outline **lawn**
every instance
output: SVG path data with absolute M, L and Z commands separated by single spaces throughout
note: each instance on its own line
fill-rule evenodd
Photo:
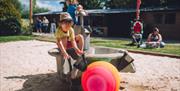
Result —
M 0 36 L 0 43 L 5 42 L 16 41 L 27 40 L 31 40 L 35 39 L 34 36 L 31 35 L 31 36 L 18 35 L 16 36 Z
M 91 45 L 100 46 L 112 47 L 116 48 L 120 48 L 128 50 L 139 51 L 152 52 L 159 53 L 172 54 L 178 56 L 180 56 L 180 43 L 176 45 L 174 44 L 169 44 L 168 42 L 164 48 L 148 49 L 141 48 L 137 48 L 137 46 L 129 46 L 130 41 L 125 39 L 113 39 L 101 38 L 97 38 L 91 37 Z M 26 40 L 31 40 L 35 39 L 40 40 L 52 42 L 55 42 L 55 38 L 53 37 L 40 36 L 36 36 L 32 35 L 28 36 L 18 35 L 20 36 L 0 36 L 0 43 L 3 42 L 15 41 Z
M 116 48 L 120 48 L 130 50 L 145 51 L 150 52 L 163 53 L 167 54 L 171 54 L 175 55 L 180 56 L 180 42 L 178 45 L 170 44 L 165 44 L 167 45 L 163 48 L 149 49 L 145 48 L 147 49 L 143 48 L 137 48 L 137 46 L 131 46 L 127 45 L 132 41 L 121 39 L 122 40 L 118 39 L 108 39 L 102 38 L 104 39 L 100 38 L 91 38 L 91 43 L 92 45 L 101 46 L 112 47 Z

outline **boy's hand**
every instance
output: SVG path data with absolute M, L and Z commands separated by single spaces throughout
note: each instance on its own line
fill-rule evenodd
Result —
M 63 55 L 64 59 L 69 59 L 71 57 L 66 53 L 64 54 Z
M 78 55 L 82 55 L 84 52 L 78 49 L 77 48 L 76 52 Z

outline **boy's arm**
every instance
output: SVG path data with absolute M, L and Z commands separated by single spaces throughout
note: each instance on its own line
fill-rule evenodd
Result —
M 158 42 L 161 42 L 162 41 L 162 37 L 161 34 L 158 34 L 159 39 Z
M 73 28 L 71 31 L 71 42 L 72 46 L 76 51 L 78 54 L 82 54 L 83 52 L 79 49 L 75 40 L 75 36 Z
M 75 40 L 72 40 L 71 42 L 74 49 L 75 49 L 76 53 L 82 55 L 80 54 L 84 54 L 82 53 L 84 52 L 79 49 Z
M 143 30 L 143 23 L 141 23 L 141 33 L 142 35 L 144 31 Z
M 79 50 L 78 46 L 77 48 L 77 44 L 75 40 L 76 39 L 72 40 L 71 41 L 72 45 L 75 50 Z
M 153 34 L 150 33 L 147 39 L 147 42 L 150 42 L 151 40 L 151 35 Z
M 61 40 L 62 39 L 57 38 L 57 39 L 56 43 L 58 47 L 61 51 L 61 52 L 63 55 L 64 56 L 68 58 L 68 54 L 65 49 Z

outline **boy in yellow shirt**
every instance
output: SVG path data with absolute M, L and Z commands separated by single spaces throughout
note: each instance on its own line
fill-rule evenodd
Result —
M 66 50 L 70 48 L 74 48 L 77 54 L 81 55 L 82 53 L 83 55 L 83 51 L 84 43 L 83 36 L 80 34 L 79 34 L 75 36 L 74 31 L 73 27 L 72 29 L 73 21 L 71 17 L 68 13 L 64 12 L 66 13 L 61 14 L 60 16 L 60 20 L 59 27 L 58 27 L 56 32 L 55 35 L 57 41 L 56 42 L 58 47 L 61 51 L 64 57 L 65 58 L 69 58 L 69 56 L 66 51 Z
M 67 52 L 66 50 L 72 48 L 74 49 L 76 54 L 78 55 L 82 55 L 83 53 L 84 43 L 84 39 L 82 35 L 80 34 L 79 34 L 75 36 L 74 31 L 74 29 L 72 27 L 73 23 L 73 19 L 72 18 L 69 14 L 70 13 L 65 12 L 60 14 L 60 19 L 59 26 L 56 31 L 55 35 L 56 39 L 56 43 L 61 52 L 61 56 L 62 54 L 65 60 L 66 59 L 70 58 L 70 57 Z M 77 71 L 76 69 L 74 74 L 78 73 L 77 72 Z M 71 76 L 71 78 L 75 78 L 73 77 Z

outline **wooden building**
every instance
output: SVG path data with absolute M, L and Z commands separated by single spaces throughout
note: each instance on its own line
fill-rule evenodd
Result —
M 131 25 L 130 20 L 131 22 L 134 18 L 135 20 L 135 9 L 111 9 L 107 10 L 88 10 L 89 16 L 90 24 L 93 28 L 93 30 L 99 31 L 103 32 L 100 34 L 104 34 L 104 36 L 113 37 L 130 37 L 130 27 Z M 157 26 L 159 29 L 163 37 L 163 39 L 170 40 L 179 40 L 180 42 L 180 35 L 179 37 L 180 31 L 180 8 L 143 8 L 145 9 L 141 9 L 140 17 L 144 25 L 144 38 L 147 38 L 148 34 L 152 31 L 153 26 Z
M 107 10 L 99 9 L 95 9 L 93 10 L 87 10 L 88 14 L 88 16 L 84 17 L 85 19 L 85 25 L 90 25 L 93 29 L 93 34 L 91 35 L 98 35 L 106 37 L 123 37 L 127 38 L 130 37 L 130 33 L 131 31 L 130 29 L 131 23 L 129 22 L 135 19 L 135 9 L 105 9 Z M 145 9 L 141 9 L 140 17 L 144 25 L 144 38 L 146 38 L 151 31 L 153 26 L 158 26 L 160 32 L 165 40 L 179 40 L 180 42 L 180 35 L 179 37 L 180 31 L 180 8 L 143 8 Z M 48 13 L 43 13 L 35 14 L 34 17 L 41 16 L 41 17 L 46 16 L 50 21 L 50 23 L 53 19 L 54 17 L 58 22 L 59 18 L 59 14 L 62 12 L 46 12 Z

